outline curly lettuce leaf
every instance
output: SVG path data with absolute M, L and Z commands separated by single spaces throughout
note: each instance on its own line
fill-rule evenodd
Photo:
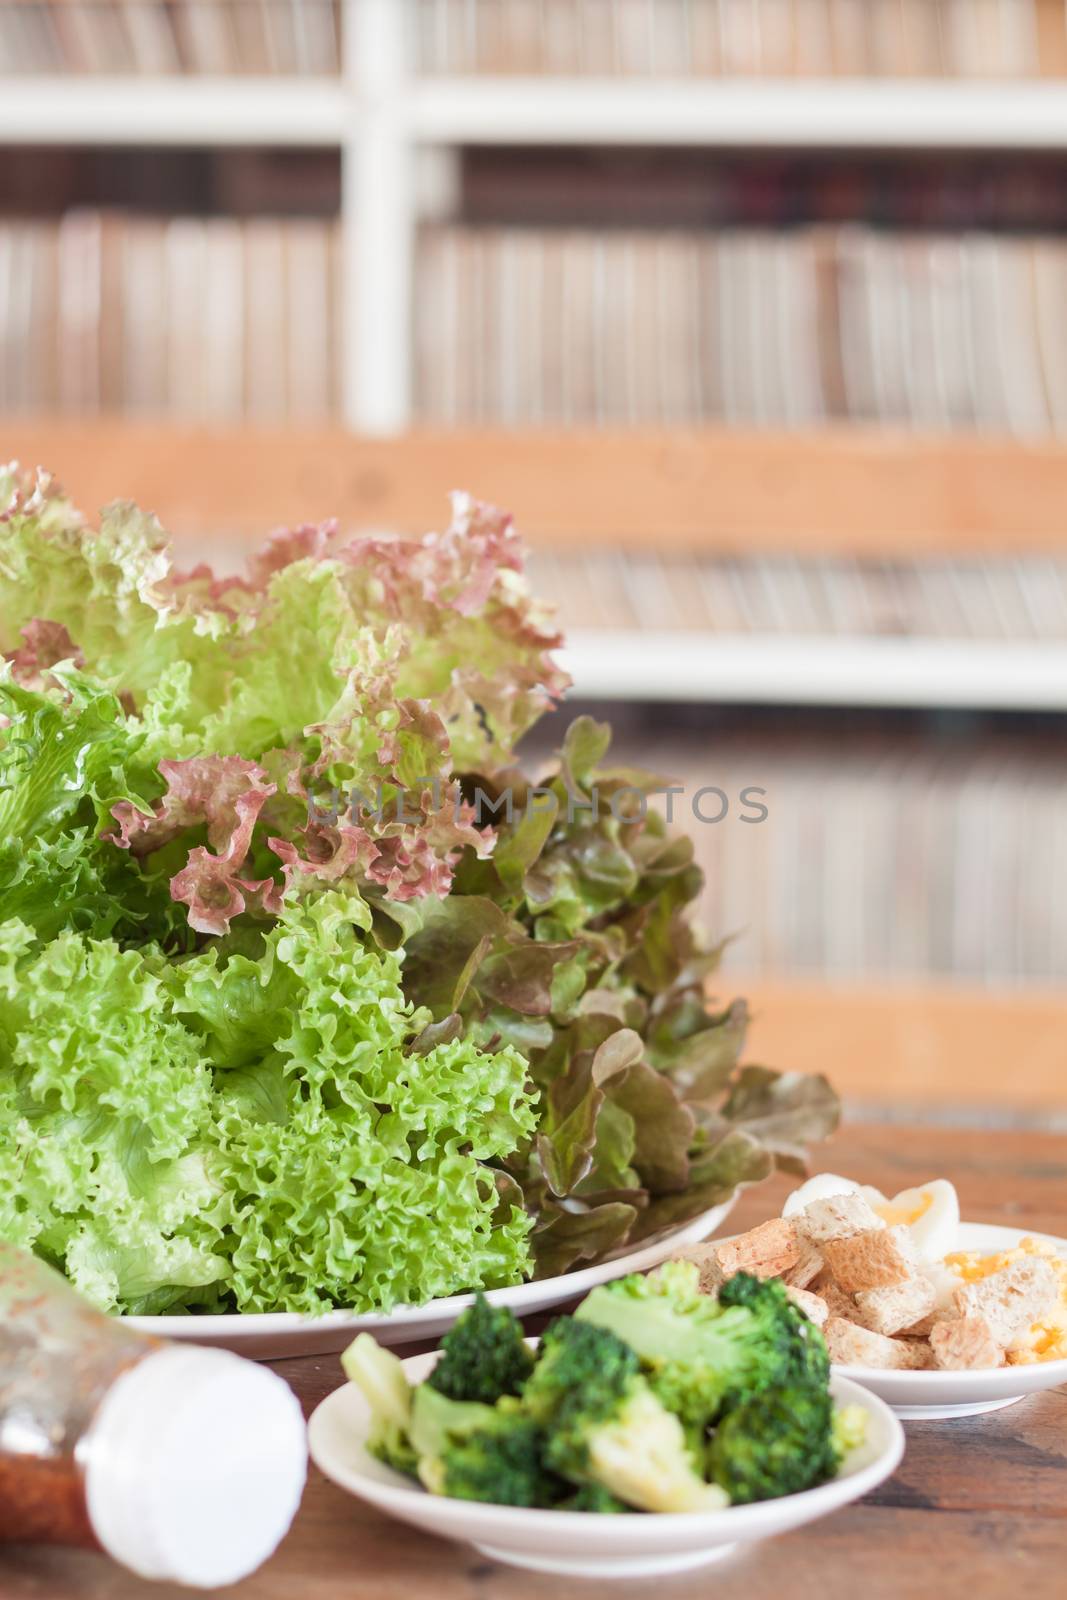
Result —
M 0 1236 L 38 1252 L 65 1270 L 77 1287 L 103 1308 L 136 1309 L 143 1296 L 163 1293 L 167 1301 L 207 1287 L 226 1269 L 216 1211 L 222 1193 L 208 1175 L 203 1143 L 212 1085 L 193 1036 L 168 1014 L 164 974 L 135 950 L 120 951 L 111 940 L 90 940 L 68 932 L 40 946 L 26 924 L 12 920 L 0 924 Z
M 65 663 L 52 663 L 41 689 L 16 681 L 10 667 L 0 673 L 0 902 L 5 916 L 20 918 L 45 937 L 71 927 L 100 936 L 113 931 L 126 938 L 164 936 L 175 922 L 167 887 L 145 878 L 100 837 L 113 806 L 147 807 L 159 786 L 141 723 L 127 714 L 112 691 Z
M 336 1305 L 371 1310 L 519 1280 L 530 1271 L 529 1216 L 490 1164 L 511 1157 L 534 1132 L 534 1106 L 524 1058 L 511 1048 L 486 1053 L 456 1037 L 411 1050 L 428 1020 L 402 993 L 398 958 L 363 942 L 371 912 L 354 898 L 326 893 L 287 909 L 270 930 L 241 949 L 224 943 L 174 962 L 153 946 L 133 950 L 68 931 L 43 943 L 17 919 L 0 923 L 0 1234 L 56 1262 L 97 1305 L 128 1311 L 199 1307 L 320 1312 Z

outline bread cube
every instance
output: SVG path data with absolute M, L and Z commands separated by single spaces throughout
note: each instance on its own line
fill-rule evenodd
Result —
M 715 1295 L 725 1279 L 718 1259 L 717 1246 L 712 1243 L 698 1243 L 693 1245 L 682 1247 L 671 1254 L 670 1260 L 692 1262 L 696 1264 L 699 1270 L 698 1288 L 701 1293 Z
M 840 1288 L 827 1270 L 818 1277 L 811 1286 L 811 1290 L 827 1303 L 829 1316 L 842 1318 L 849 1321 L 856 1321 L 855 1303 L 853 1297 Z
M 792 1221 L 776 1217 L 731 1240 L 725 1241 L 717 1247 L 717 1259 L 724 1276 L 728 1278 L 742 1270 L 762 1279 L 778 1277 L 797 1264 L 800 1254 L 796 1230 Z
M 904 1365 L 909 1368 L 919 1370 L 933 1367 L 935 1363 L 933 1353 L 927 1339 L 900 1337 L 891 1341 L 902 1348 L 906 1354 Z
M 786 1292 L 791 1301 L 817 1326 L 821 1328 L 829 1318 L 827 1302 L 818 1295 L 797 1287 L 786 1284 Z
M 962 1285 L 954 1295 L 955 1306 L 962 1318 L 978 1317 L 985 1320 L 998 1344 L 1004 1349 L 1050 1310 L 1058 1298 L 1059 1290 L 1056 1272 L 1046 1257 L 1034 1256 L 1014 1262 L 986 1279 Z
M 916 1323 L 933 1312 L 936 1297 L 933 1285 L 924 1277 L 916 1276 L 884 1287 L 861 1290 L 855 1294 L 855 1320 L 868 1329 L 889 1336 L 913 1329 Z
M 797 1240 L 799 1254 L 797 1262 L 784 1273 L 785 1284 L 801 1289 L 807 1289 L 823 1269 L 824 1259 L 821 1250 L 809 1240 L 798 1233 Z
M 829 1241 L 847 1238 L 857 1234 L 886 1227 L 884 1222 L 861 1194 L 834 1195 L 813 1201 L 794 1219 L 799 1235 L 819 1247 Z
M 880 1228 L 825 1241 L 822 1246 L 827 1265 L 839 1286 L 847 1293 L 855 1294 L 861 1291 L 889 1287 L 916 1276 L 917 1263 L 909 1231 L 904 1225 L 889 1228 Z
M 891 1339 L 840 1317 L 830 1317 L 822 1329 L 831 1360 L 836 1363 L 848 1366 L 863 1366 L 884 1369 L 902 1369 L 912 1368 L 919 1364 L 914 1351 L 908 1347 L 907 1341 Z
M 929 1342 L 936 1366 L 945 1370 L 967 1370 L 997 1367 L 1003 1364 L 1003 1349 L 985 1318 L 977 1315 L 969 1315 L 940 1321 L 931 1330 Z

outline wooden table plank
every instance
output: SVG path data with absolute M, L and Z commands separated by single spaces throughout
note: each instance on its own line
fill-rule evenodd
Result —
M 697 1600 L 714 1588 L 717 1600 L 744 1600 L 777 1593 L 805 1600 L 938 1600 L 965 1593 L 969 1600 L 998 1600 L 1013 1590 L 1031 1600 L 1062 1596 L 1067 1539 L 1067 1390 L 1061 1389 L 984 1416 L 948 1422 L 908 1423 L 908 1451 L 897 1474 L 866 1500 L 808 1528 L 766 1543 L 722 1565 L 669 1581 L 671 1600 Z M 221 1594 L 234 1600 L 551 1600 L 566 1592 L 594 1600 L 642 1592 L 639 1586 L 595 1581 L 570 1584 L 494 1565 L 464 1546 L 452 1546 L 403 1527 L 345 1495 L 312 1469 L 303 1504 L 289 1539 L 258 1574 Z M 957 1183 L 965 1217 L 1067 1235 L 1067 1138 L 1030 1132 L 994 1133 L 916 1127 L 856 1126 L 843 1131 L 820 1152 L 816 1165 L 864 1179 L 890 1193 L 939 1174 Z M 0 1598 L 7 1600 L 175 1600 L 188 1591 L 144 1583 L 96 1557 L 78 1552 L 18 1548 L 0 1554 Z M 342 1378 L 335 1357 L 278 1362 L 309 1412 Z M 742 1196 L 731 1223 L 745 1228 L 777 1210 L 793 1181 L 781 1177 Z

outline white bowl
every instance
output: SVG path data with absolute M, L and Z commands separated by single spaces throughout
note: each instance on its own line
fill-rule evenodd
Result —
M 898 1416 L 911 1420 L 928 1420 L 967 1416 L 1006 1407 L 1031 1394 L 1067 1383 L 1067 1359 L 1021 1365 L 963 1371 L 918 1370 L 902 1371 L 834 1364 L 834 1373 L 846 1375 L 888 1403 Z M 960 1223 L 954 1249 L 989 1254 L 1013 1248 L 1025 1237 L 1046 1241 L 1067 1258 L 1067 1241 L 1028 1230 L 974 1223 Z
M 320 1403 L 309 1421 L 309 1451 L 320 1470 L 342 1488 L 404 1522 L 441 1537 L 470 1544 L 492 1560 L 551 1574 L 599 1578 L 634 1578 L 686 1570 L 726 1556 L 733 1548 L 793 1529 L 832 1512 L 866 1494 L 896 1470 L 904 1449 L 904 1432 L 888 1406 L 848 1379 L 834 1376 L 830 1383 L 837 1403 L 861 1405 L 869 1417 L 865 1445 L 850 1454 L 837 1477 L 824 1485 L 775 1500 L 717 1510 L 680 1514 L 594 1514 L 497 1506 L 432 1495 L 370 1456 L 365 1447 L 370 1412 L 360 1390 L 350 1382 Z M 421 1382 L 439 1358 L 436 1351 L 403 1362 L 409 1381 Z
M 398 1306 L 389 1313 L 362 1313 L 340 1309 L 315 1318 L 291 1312 L 202 1315 L 129 1316 L 121 1319 L 129 1325 L 157 1337 L 223 1348 L 259 1360 L 337 1352 L 345 1348 L 359 1332 L 368 1331 L 384 1346 L 400 1346 L 441 1336 L 474 1300 L 474 1294 L 466 1293 L 437 1299 L 422 1306 Z M 489 1291 L 486 1297 L 493 1305 L 508 1306 L 520 1317 L 549 1309 L 613 1279 L 657 1266 L 679 1247 L 705 1239 L 715 1232 L 734 1206 L 737 1195 L 633 1249 L 624 1250 L 590 1266 L 560 1275 Z

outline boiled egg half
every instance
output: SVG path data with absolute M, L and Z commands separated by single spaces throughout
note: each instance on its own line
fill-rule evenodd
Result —
M 903 1191 L 890 1198 L 875 1189 L 832 1174 L 819 1174 L 808 1180 L 788 1197 L 783 1208 L 783 1217 L 794 1217 L 813 1201 L 854 1192 L 862 1196 L 887 1226 L 904 1225 L 908 1227 L 918 1256 L 924 1263 L 938 1262 L 957 1247 L 957 1236 L 960 1218 L 958 1196 L 952 1183 L 945 1179 L 936 1179 Z

